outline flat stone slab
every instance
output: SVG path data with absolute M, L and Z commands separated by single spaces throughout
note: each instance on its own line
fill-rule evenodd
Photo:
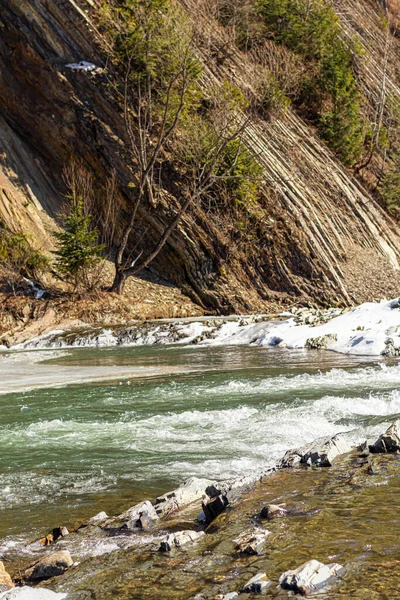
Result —
M 60 575 L 65 572 L 68 568 L 72 566 L 73 562 L 69 551 L 65 550 L 65 551 L 54 552 L 44 556 L 29 566 L 26 570 L 24 574 L 25 579 L 29 581 L 36 581 L 51 578 Z

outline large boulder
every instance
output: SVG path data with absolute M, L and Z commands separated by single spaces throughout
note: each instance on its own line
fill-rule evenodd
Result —
M 395 453 L 400 451 L 400 420 L 397 420 L 381 435 L 379 437 L 372 445 L 369 445 L 370 452 L 375 453 Z
M 344 568 L 338 564 L 334 564 L 326 565 L 316 560 L 310 560 L 295 570 L 290 570 L 282 574 L 278 582 L 283 590 L 289 590 L 302 595 L 308 595 L 320 589 L 326 585 L 333 582 L 335 578 L 344 574 Z
M 0 561 L 0 592 L 3 592 L 9 590 L 10 588 L 14 588 L 14 585 L 12 581 L 11 577 L 7 571 L 5 569 L 4 565 L 2 561 Z
M 158 515 L 163 516 L 174 512 L 180 509 L 184 506 L 201 499 L 206 492 L 205 491 L 207 487 L 213 484 L 211 480 L 192 477 L 182 485 L 175 489 L 157 498 L 156 501 L 155 509 Z
M 262 553 L 267 537 L 272 533 L 266 530 L 258 529 L 253 529 L 255 530 L 245 532 L 240 535 L 236 538 L 233 541 L 235 545 L 235 549 L 236 553 L 240 554 L 253 555 L 258 555 Z
M 73 563 L 71 556 L 69 551 L 59 551 L 45 556 L 39 559 L 39 560 L 32 564 L 25 570 L 24 577 L 27 581 L 34 581 L 46 579 L 60 575 L 66 571 Z
M 312 465 L 320 467 L 327 467 L 331 466 L 333 461 L 340 455 L 347 453 L 351 451 L 351 447 L 343 435 L 338 434 L 331 437 L 326 437 L 317 439 L 303 447 L 296 449 L 292 449 L 286 452 L 279 464 L 279 468 L 293 467 L 302 464 Z
M 67 593 L 57 593 L 53 591 L 41 588 L 34 588 L 27 586 L 22 586 L 24 587 L 15 588 L 9 591 L 0 594 L 0 599 L 3 600 L 63 600 L 67 598 Z
M 163 552 L 167 552 L 172 550 L 175 548 L 179 548 L 191 542 L 195 542 L 206 535 L 203 531 L 198 532 L 191 530 L 185 530 L 180 532 L 172 533 L 168 534 L 161 542 L 159 549 L 159 551 Z

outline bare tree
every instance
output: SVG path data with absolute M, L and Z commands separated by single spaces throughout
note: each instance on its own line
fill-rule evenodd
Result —
M 388 97 L 387 90 L 387 86 L 389 59 L 390 53 L 392 49 L 393 40 L 392 36 L 391 17 L 387 7 L 385 7 L 387 20 L 384 51 L 382 69 L 382 75 L 378 98 L 376 103 L 373 120 L 371 124 L 371 133 L 369 147 L 366 157 L 356 167 L 354 172 L 357 176 L 361 171 L 369 166 L 380 143 L 380 137 L 387 108 L 387 101 Z
M 168 4 L 165 0 L 141 0 L 127 5 L 123 14 L 118 13 L 119 46 L 115 50 L 123 76 L 123 88 L 122 97 L 124 118 L 134 172 L 134 181 L 129 185 L 130 205 L 126 221 L 120 232 L 114 259 L 115 275 L 111 290 L 118 293 L 123 291 L 126 278 L 143 268 L 142 264 L 138 264 L 141 254 L 132 259 L 126 257 L 129 239 L 136 223 L 140 207 L 145 203 L 156 208 L 160 184 L 157 178 L 166 146 L 177 127 L 188 100 L 188 94 L 199 74 L 200 67 L 194 53 L 191 28 L 179 8 Z M 169 238 L 169 226 L 163 236 Z M 186 210 L 184 204 L 179 212 Z M 115 91 L 120 92 L 118 84 Z
M 115 273 L 111 291 L 122 294 L 126 280 L 148 266 L 160 252 L 176 228 L 191 203 L 195 203 L 205 196 L 217 181 L 227 177 L 235 177 L 234 170 L 242 147 L 240 143 L 228 161 L 223 164 L 222 157 L 232 140 L 241 138 L 247 118 L 239 115 L 240 111 L 229 110 L 222 118 L 222 110 L 213 110 L 213 133 L 208 140 L 209 144 L 204 155 L 197 153 L 196 164 L 175 155 L 176 166 L 180 171 L 182 182 L 178 208 L 151 250 L 140 249 L 140 242 L 131 243 L 131 237 L 140 214 L 148 208 L 157 209 L 159 198 L 168 193 L 163 187 L 162 175 L 166 152 L 172 153 L 191 125 L 192 119 L 196 118 L 196 99 L 200 89 L 197 83 L 203 69 L 196 55 L 193 39 L 193 27 L 181 9 L 167 0 L 139 0 L 125 5 L 125 12 L 117 14 L 118 21 L 115 53 L 123 82 L 122 89 L 116 85 L 115 89 L 120 95 L 135 180 L 129 186 L 129 209 L 122 227 L 117 236 L 114 259 Z M 135 248 L 133 255 L 132 244 Z

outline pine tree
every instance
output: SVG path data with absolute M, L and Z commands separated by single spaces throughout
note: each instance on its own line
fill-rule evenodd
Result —
M 83 284 L 86 289 L 89 288 L 89 271 L 101 258 L 101 254 L 105 247 L 98 244 L 98 230 L 91 228 L 91 216 L 84 214 L 83 202 L 80 200 L 72 204 L 68 215 L 62 215 L 63 230 L 54 234 L 58 244 L 58 249 L 53 252 L 56 257 L 56 272 L 59 277 L 65 281 L 72 282 L 74 290 L 78 289 L 79 284 Z

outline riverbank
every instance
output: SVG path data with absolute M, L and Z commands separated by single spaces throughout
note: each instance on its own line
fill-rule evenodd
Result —
M 259 590 L 265 598 L 288 598 L 288 591 L 279 586 L 284 573 L 298 568 L 312 559 L 329 566 L 333 563 L 341 566 L 337 576 L 320 580 L 324 599 L 348 598 L 357 599 L 391 599 L 398 595 L 400 570 L 399 547 L 400 520 L 391 503 L 400 490 L 398 425 L 376 443 L 372 440 L 371 452 L 366 444 L 357 450 L 349 448 L 345 438 L 337 437 L 317 441 L 285 458 L 298 457 L 293 468 L 273 470 L 245 479 L 219 483 L 195 478 L 153 502 L 141 502 L 115 517 L 99 514 L 52 542 L 51 535 L 25 548 L 24 553 L 16 547 L 4 557 L 8 570 L 18 583 L 28 579 L 28 586 L 37 583 L 31 576 L 30 563 L 52 562 L 51 556 L 62 553 L 69 558 L 70 563 L 39 582 L 39 587 L 66 594 L 66 600 L 81 600 L 91 597 L 101 600 L 113 598 L 143 600 L 161 596 L 169 600 L 224 600 L 242 597 L 244 591 L 257 593 L 257 587 L 248 589 L 248 581 L 257 576 L 257 582 L 266 582 Z M 322 597 L 312 585 L 306 591 L 307 597 Z M 389 448 L 389 440 L 394 443 L 389 452 L 378 452 Z M 390 530 L 385 525 L 390 518 Z
M 320 310 L 307 307 L 298 307 L 277 314 L 251 315 L 233 315 L 229 317 L 204 317 L 194 316 L 184 319 L 166 319 L 138 321 L 123 325 L 96 326 L 83 325 L 58 329 L 20 341 L 15 337 L 13 349 L 132 346 L 167 344 L 214 346 L 248 345 L 281 348 L 318 350 L 325 349 L 344 354 L 363 356 L 382 356 L 395 357 L 400 355 L 400 299 L 373 303 L 365 303 L 353 309 L 336 309 Z
M 100 289 L 96 292 L 83 294 L 69 294 L 58 289 L 47 291 L 43 297 L 37 299 L 27 284 L 24 294 L 21 289 L 17 295 L 6 293 L 0 290 L 0 343 L 8 347 L 55 329 L 68 329 L 72 327 L 120 324 L 137 320 L 168 318 L 182 318 L 204 315 L 204 309 L 193 302 L 175 286 L 154 276 L 147 275 L 146 278 L 132 278 L 128 280 L 124 295 L 117 295 Z

